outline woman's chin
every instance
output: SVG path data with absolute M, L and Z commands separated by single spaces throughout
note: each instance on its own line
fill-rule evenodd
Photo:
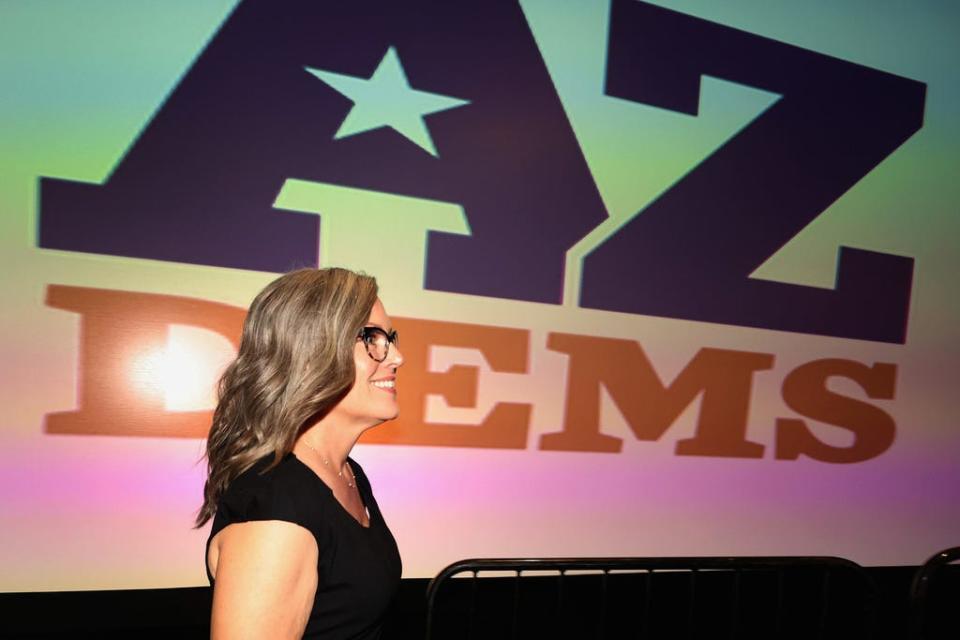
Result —
M 386 422 L 393 420 L 398 417 L 399 413 L 398 409 L 393 409 L 393 410 L 381 412 L 378 417 L 373 419 L 370 428 L 378 426 Z

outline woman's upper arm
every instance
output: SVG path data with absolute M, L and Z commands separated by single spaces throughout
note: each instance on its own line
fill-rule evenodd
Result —
M 314 537 L 307 529 L 290 522 L 272 520 L 231 524 L 218 534 L 219 553 L 216 570 L 211 623 L 212 639 L 259 638 L 301 638 L 311 610 L 318 580 L 317 571 L 318 548 Z

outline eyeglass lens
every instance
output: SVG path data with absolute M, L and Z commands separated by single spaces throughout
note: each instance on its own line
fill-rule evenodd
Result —
M 396 342 L 397 338 L 396 331 L 389 335 L 381 329 L 374 327 L 365 327 L 361 336 L 364 341 L 368 353 L 370 357 L 379 362 L 384 361 L 388 355 L 391 342 Z

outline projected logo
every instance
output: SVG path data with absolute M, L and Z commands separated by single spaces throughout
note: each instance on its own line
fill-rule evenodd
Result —
M 42 247 L 274 272 L 319 263 L 321 196 L 339 188 L 384 193 L 462 206 L 470 232 L 429 231 L 421 286 L 438 291 L 552 304 L 562 303 L 568 250 L 608 218 L 603 202 L 519 4 L 504 2 L 324 3 L 288 0 L 240 4 L 103 185 L 42 179 L 39 243 Z M 905 341 L 913 259 L 844 247 L 841 251 L 833 290 L 750 278 L 750 274 L 922 126 L 925 86 L 921 83 L 633 0 L 612 0 L 606 64 L 606 95 L 696 117 L 704 75 L 778 94 L 778 100 L 588 255 L 583 263 L 578 304 L 585 308 L 893 343 Z M 772 355 L 703 349 L 672 386 L 650 386 L 664 400 L 651 420 L 642 406 L 624 410 L 638 438 L 657 439 L 695 395 L 705 393 L 698 430 L 692 443 L 678 443 L 678 453 L 761 457 L 764 448 L 744 437 L 751 373 L 770 367 Z M 855 446 L 826 452 L 800 421 L 784 421 L 776 455 L 852 461 L 874 457 L 893 441 L 894 424 L 882 411 L 843 397 L 826 411 L 857 435 Z M 475 446 L 525 446 L 529 406 L 501 404 L 473 434 L 424 424 L 420 413 L 376 433 L 384 441 Z M 797 369 L 784 383 L 784 397 L 800 414 L 822 420 L 825 377 L 840 374 L 856 380 L 871 398 L 892 398 L 896 367 L 827 360 Z M 543 448 L 618 451 L 618 439 L 599 434 L 595 416 L 543 437 Z M 491 366 L 522 373 L 527 358 L 526 332 L 491 328 Z M 571 355 L 604 348 L 602 339 L 555 334 L 549 348 Z M 51 417 L 48 430 L 91 432 L 82 411 Z M 51 288 L 51 304 L 96 317 L 96 310 L 61 288 Z M 470 402 L 469 381 L 451 384 L 443 391 L 454 405 Z M 203 435 L 181 417 L 177 425 L 147 429 L 150 433 Z M 869 431 L 852 427 L 851 414 L 877 418 Z M 650 368 L 638 346 L 631 367 Z M 804 407 L 802 388 L 819 398 L 815 407 Z M 568 389 L 567 418 L 579 411 Z M 403 320 L 406 339 L 421 321 Z M 583 389 L 608 375 L 595 370 Z M 720 401 L 726 384 L 738 399 Z

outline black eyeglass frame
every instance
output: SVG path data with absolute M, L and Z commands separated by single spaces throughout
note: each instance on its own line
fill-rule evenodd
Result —
M 379 327 L 371 326 L 364 326 L 361 330 L 356 339 L 363 341 L 368 355 L 372 359 L 380 364 L 385 361 L 389 355 L 390 351 L 390 346 L 398 343 L 398 334 L 396 330 L 388 332 Z M 379 359 L 371 352 L 371 346 L 376 342 L 371 338 L 374 336 L 383 336 L 386 340 L 386 347 L 383 358 Z

